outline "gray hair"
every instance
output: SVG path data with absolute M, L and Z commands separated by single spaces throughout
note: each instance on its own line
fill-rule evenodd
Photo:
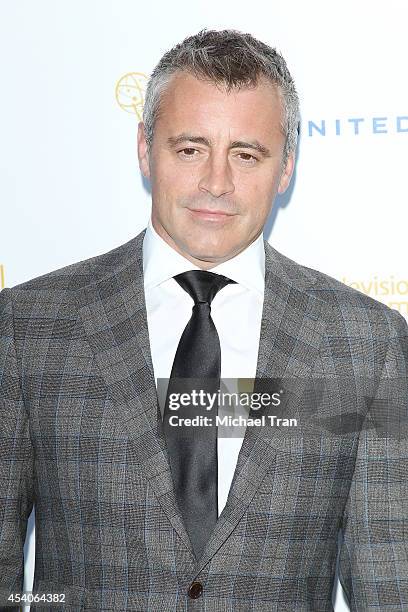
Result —
M 219 31 L 202 29 L 198 34 L 186 38 L 164 54 L 152 72 L 146 90 L 143 114 L 146 141 L 149 151 L 152 145 L 155 122 L 158 116 L 163 92 L 176 72 L 185 71 L 192 74 L 197 78 L 207 80 L 216 84 L 223 84 L 229 91 L 233 88 L 255 87 L 262 76 L 277 86 L 282 102 L 283 110 L 282 131 L 286 138 L 282 162 L 285 164 L 289 154 L 295 152 L 297 143 L 299 123 L 299 101 L 295 86 L 284 59 L 275 49 L 258 40 L 251 35 L 234 30 L 223 30 Z

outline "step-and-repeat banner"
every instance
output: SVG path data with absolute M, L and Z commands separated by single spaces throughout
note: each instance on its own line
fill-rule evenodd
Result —
M 16 0 L 0 3 L 1 96 L 0 101 L 0 288 L 9 287 L 52 270 L 107 251 L 129 240 L 145 227 L 150 213 L 150 193 L 138 170 L 136 138 L 148 76 L 162 54 L 181 39 L 204 28 L 233 28 L 248 32 L 278 49 L 284 56 L 297 85 L 301 103 L 302 122 L 296 169 L 289 191 L 277 200 L 265 230 L 265 236 L 277 250 L 299 262 L 328 274 L 408 316 L 407 223 L 408 81 L 406 77 L 408 4 L 403 0 L 328 3 L 323 0 L 301 1 L 217 2 L 213 0 L 136 3 L 132 0 Z M 32 512 L 25 548 L 26 567 L 25 588 L 31 590 L 34 565 L 35 531 Z M 336 612 L 348 610 L 339 585 L 334 596 Z

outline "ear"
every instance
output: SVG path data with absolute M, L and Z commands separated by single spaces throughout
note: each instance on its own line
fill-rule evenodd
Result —
M 139 122 L 138 127 L 137 142 L 139 165 L 139 167 L 142 173 L 146 178 L 150 179 L 150 175 L 149 156 L 147 144 L 145 134 L 144 126 L 143 122 Z
M 290 153 L 288 157 L 284 170 L 281 176 L 278 189 L 278 193 L 282 194 L 285 192 L 289 185 L 294 169 L 295 162 L 294 157 L 294 153 Z

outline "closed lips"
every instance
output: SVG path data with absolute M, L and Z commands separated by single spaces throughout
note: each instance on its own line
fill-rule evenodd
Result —
M 189 209 L 193 212 L 200 212 L 210 214 L 220 214 L 225 215 L 232 216 L 233 213 L 229 213 L 222 211 L 216 210 L 198 209 Z

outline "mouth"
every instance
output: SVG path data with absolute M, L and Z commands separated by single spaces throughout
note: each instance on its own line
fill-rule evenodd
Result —
M 201 219 L 211 221 L 225 221 L 237 215 L 231 213 L 227 213 L 223 211 L 218 210 L 202 209 L 188 209 L 195 217 Z

